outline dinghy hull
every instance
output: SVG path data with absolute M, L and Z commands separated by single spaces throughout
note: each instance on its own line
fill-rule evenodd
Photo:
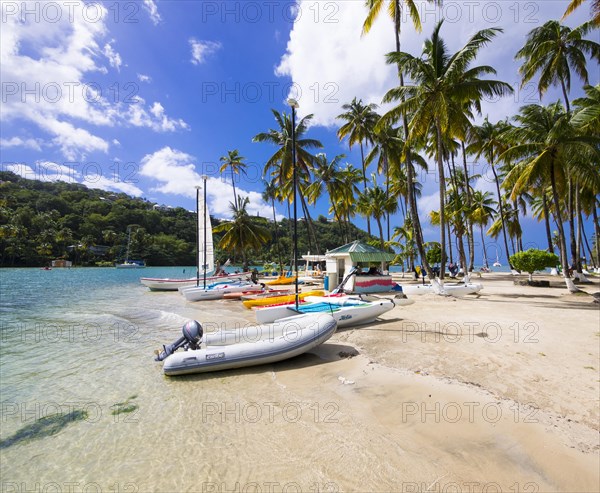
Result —
M 220 346 L 215 345 L 200 349 L 173 353 L 165 359 L 163 369 L 164 373 L 169 376 L 210 372 L 266 364 L 277 362 L 302 354 L 318 346 L 330 338 L 337 328 L 337 324 L 332 316 L 324 314 L 317 315 L 303 315 L 289 318 L 282 324 L 278 324 L 282 334 L 253 342 L 243 342 Z M 268 336 L 272 328 L 266 327 L 263 333 Z

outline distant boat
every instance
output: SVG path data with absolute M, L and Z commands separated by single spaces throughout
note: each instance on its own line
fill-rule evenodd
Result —
M 141 261 L 137 261 L 129 260 L 129 256 L 131 239 L 131 227 L 128 227 L 128 240 L 125 261 L 122 263 L 114 265 L 118 269 L 133 269 L 144 268 L 145 264 Z
M 496 261 L 493 264 L 494 267 L 500 267 L 503 265 L 499 262 L 499 258 L 497 253 L 496 257 Z

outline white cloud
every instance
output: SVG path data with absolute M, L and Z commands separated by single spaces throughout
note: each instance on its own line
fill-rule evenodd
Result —
M 145 102 L 142 98 L 137 97 L 134 103 L 130 104 L 126 115 L 126 121 L 130 124 L 137 127 L 147 127 L 158 132 L 164 132 L 175 131 L 179 129 L 188 129 L 189 127 L 185 121 L 181 119 L 172 119 L 165 115 L 163 106 L 158 102 L 154 102 L 149 111 L 145 108 Z
M 222 48 L 221 42 L 205 41 L 201 41 L 194 38 L 190 38 L 189 41 L 191 47 L 192 55 L 191 61 L 194 65 L 198 65 L 204 63 L 207 57 Z
M 157 7 L 156 3 L 152 0 L 144 0 L 144 7 L 148 14 L 151 20 L 154 25 L 158 25 L 162 19 Z
M 119 71 L 122 64 L 122 60 L 120 54 L 114 51 L 114 50 L 110 43 L 106 43 L 104 47 L 104 54 L 109 61 L 110 65 L 118 71 Z
M 141 125 L 156 131 L 173 131 L 188 126 L 181 120 L 173 120 L 162 112 L 159 117 L 154 117 L 144 105 L 143 99 L 139 98 L 134 105 L 110 100 L 111 90 L 94 82 L 94 75 L 107 70 L 101 63 L 107 57 L 112 68 L 117 69 L 124 63 L 109 42 L 103 41 L 107 34 L 107 10 L 100 3 L 86 4 L 80 1 L 53 3 L 53 9 L 62 9 L 60 17 L 56 22 L 37 22 L 34 15 L 21 15 L 21 9 L 28 8 L 26 3 L 0 2 L 3 24 L 0 33 L 0 58 L 2 63 L 3 93 L 2 117 L 4 122 L 21 121 L 32 123 L 52 137 L 52 142 L 68 159 L 81 158 L 91 151 L 108 152 L 110 139 L 106 140 L 96 134 L 94 126 L 113 127 L 132 123 L 138 113 Z M 94 22 L 89 21 L 94 13 Z
M 195 199 L 196 193 L 195 186 L 202 186 L 202 176 L 196 171 L 195 158 L 187 153 L 169 147 L 165 147 L 144 157 L 141 161 L 140 175 L 153 179 L 157 182 L 157 186 L 153 187 L 149 191 L 182 196 Z M 207 198 L 211 215 L 222 218 L 231 218 L 229 203 L 233 201 L 233 193 L 231 185 L 220 178 L 209 177 L 207 184 Z M 258 214 L 267 218 L 271 216 L 271 207 L 263 201 L 260 193 L 252 191 L 248 192 L 236 186 L 236 194 L 249 197 L 250 203 L 247 209 L 249 214 L 254 215 Z
M 17 147 L 23 147 L 39 151 L 41 151 L 41 140 L 31 138 L 23 139 L 19 137 L 13 137 L 9 139 L 0 139 L 0 147 L 4 148 Z
M 152 80 L 153 79 L 149 76 L 144 74 L 139 74 L 138 72 L 137 76 L 139 81 L 142 82 L 150 83 Z
M 384 94 L 398 83 L 396 68 L 385 64 L 385 54 L 395 49 L 394 28 L 387 12 L 387 1 L 369 33 L 361 37 L 362 27 L 367 11 L 363 1 L 349 1 L 330 3 L 336 8 L 320 9 L 318 18 L 312 0 L 298 0 L 301 14 L 291 30 L 286 51 L 275 71 L 277 75 L 291 77 L 296 87 L 290 91 L 300 101 L 300 115 L 315 113 L 314 123 L 323 126 L 338 126 L 336 116 L 341 113 L 341 105 L 357 97 L 365 102 L 380 104 Z M 416 2 L 423 24 L 423 32 L 417 35 L 406 12 L 403 12 L 401 50 L 420 55 L 424 39 L 430 36 L 434 26 L 442 17 L 446 19 L 441 32 L 449 50 L 453 52 L 461 48 L 477 30 L 493 27 L 501 27 L 505 30 L 487 47 L 481 51 L 476 63 L 480 65 L 490 64 L 499 71 L 496 77 L 518 87 L 517 63 L 513 59 L 515 54 L 523 45 L 527 32 L 550 19 L 561 18 L 565 8 L 565 1 L 550 0 L 542 2 L 501 2 L 485 0 L 481 2 L 444 2 L 441 10 L 426 2 Z M 499 101 L 483 103 L 483 114 L 490 114 L 490 120 L 494 121 L 516 113 L 527 97 L 536 96 L 535 91 L 523 91 Z M 578 25 L 585 20 L 587 13 L 584 6 L 565 22 L 571 26 Z M 547 101 L 557 98 L 549 93 Z
M 118 180 L 113 180 L 103 176 L 97 176 L 92 180 L 88 180 L 83 182 L 87 187 L 100 189 L 109 191 L 113 191 L 125 193 L 129 195 L 139 197 L 145 193 L 140 188 L 131 183 L 125 182 Z

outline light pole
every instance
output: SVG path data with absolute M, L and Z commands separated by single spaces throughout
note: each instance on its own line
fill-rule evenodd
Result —
M 299 104 L 295 99 L 289 98 L 287 102 L 291 108 L 292 112 L 292 155 L 293 177 L 293 205 L 294 223 L 293 227 L 294 241 L 294 247 L 293 251 L 294 263 L 293 270 L 295 273 L 295 306 L 297 312 L 298 310 L 298 259 L 297 236 L 297 202 L 296 198 L 297 190 L 296 152 L 296 140 L 295 129 L 296 109 L 299 108 Z

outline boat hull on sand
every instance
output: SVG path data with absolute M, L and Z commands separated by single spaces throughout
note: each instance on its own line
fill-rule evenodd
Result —
M 289 318 L 277 327 L 282 330 L 279 335 L 268 335 L 275 329 L 269 326 L 258 330 L 268 338 L 258 340 L 254 342 L 242 342 L 225 345 L 209 345 L 205 348 L 173 353 L 164 360 L 163 370 L 166 375 L 177 375 L 208 372 L 273 363 L 300 355 L 318 346 L 330 338 L 337 328 L 337 324 L 332 316 L 325 314 L 316 315 L 302 315 Z
M 459 296 L 478 293 L 483 287 L 483 285 L 476 283 L 468 283 L 466 284 L 444 284 L 444 294 L 455 296 Z M 430 284 L 409 285 L 405 284 L 402 287 L 402 292 L 407 295 L 436 294 L 434 287 Z
M 356 299 L 353 301 L 348 300 L 344 305 L 332 304 L 326 302 L 314 303 L 305 303 L 299 304 L 297 313 L 294 304 L 264 307 L 256 310 L 256 319 L 259 324 L 266 324 L 284 321 L 288 317 L 296 315 L 298 312 L 306 314 L 317 313 L 329 314 L 336 320 L 339 328 L 360 325 L 370 323 L 376 320 L 379 316 L 395 307 L 394 301 L 387 299 L 383 299 L 373 302 L 365 302 Z

